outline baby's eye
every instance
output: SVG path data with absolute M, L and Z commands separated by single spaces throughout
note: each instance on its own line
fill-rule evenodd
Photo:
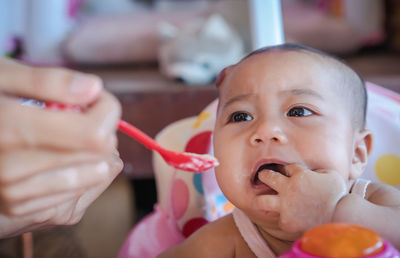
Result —
M 253 119 L 254 118 L 250 115 L 244 112 L 236 112 L 232 114 L 229 118 L 228 122 L 238 122 L 249 121 Z
M 292 117 L 300 117 L 309 116 L 313 114 L 313 112 L 305 108 L 301 107 L 294 107 L 288 111 L 287 116 Z

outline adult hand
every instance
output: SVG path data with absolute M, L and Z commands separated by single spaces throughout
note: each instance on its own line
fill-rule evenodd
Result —
M 122 163 L 116 150 L 116 130 L 120 115 L 120 107 L 116 98 L 103 90 L 101 80 L 95 76 L 58 68 L 37 68 L 23 65 L 7 59 L 0 59 L 0 238 L 20 234 L 24 232 L 56 225 L 67 225 L 76 223 L 80 220 L 88 206 L 104 191 L 122 169 Z M 21 97 L 45 101 L 77 105 L 83 108 L 83 112 L 54 111 L 21 105 Z
M 320 170 L 313 171 L 299 165 L 292 164 L 284 167 L 284 175 L 278 172 L 268 170 L 260 172 L 259 177 L 261 181 L 277 191 L 278 195 L 263 195 L 259 196 L 260 207 L 264 207 L 267 211 L 274 211 L 279 213 L 279 225 L 282 230 L 289 232 L 298 232 L 302 233 L 311 228 L 326 223 L 331 222 L 335 209 L 340 199 L 347 194 L 347 189 L 345 181 L 336 171 Z

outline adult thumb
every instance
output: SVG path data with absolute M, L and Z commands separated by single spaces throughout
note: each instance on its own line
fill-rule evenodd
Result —
M 4 58 L 0 58 L 0 91 L 8 95 L 27 98 L 31 98 L 42 101 L 48 101 L 76 105 L 84 106 L 94 101 L 99 95 L 103 87 L 101 79 L 97 76 L 74 71 L 63 68 L 49 67 L 34 67 L 22 64 L 10 59 Z

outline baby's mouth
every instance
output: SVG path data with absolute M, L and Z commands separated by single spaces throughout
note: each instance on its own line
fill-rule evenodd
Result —
M 275 163 L 265 163 L 267 164 L 262 164 L 257 170 L 254 175 L 252 179 L 252 184 L 258 186 L 256 185 L 260 185 L 264 184 L 259 178 L 259 173 L 264 170 L 271 170 L 282 174 L 285 175 L 284 165 Z

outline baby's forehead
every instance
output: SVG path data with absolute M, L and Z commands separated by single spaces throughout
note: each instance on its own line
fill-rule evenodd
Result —
M 297 69 L 306 68 L 302 66 L 300 64 L 306 64 L 311 66 L 307 68 L 323 67 L 324 69 L 328 68 L 339 69 L 342 65 L 342 63 L 335 59 L 329 56 L 304 50 L 295 50 L 277 49 L 273 49 L 268 51 L 252 54 L 246 57 L 239 62 L 236 66 L 239 67 L 244 67 L 262 65 L 269 65 L 264 67 L 267 68 L 276 67 L 276 65 L 291 66 L 292 68 L 296 68 L 296 64 L 298 64 Z
M 238 63 L 225 68 L 221 72 L 217 78 L 216 85 L 219 90 L 225 89 L 231 87 L 235 87 L 245 78 L 254 79 L 262 77 L 270 78 L 277 77 L 284 78 L 288 80 L 292 79 L 293 83 L 310 81 L 318 79 L 329 84 L 337 85 L 341 83 L 343 75 L 342 72 L 344 68 L 340 62 L 331 58 L 317 54 L 299 50 L 271 50 L 267 52 L 263 52 L 251 55 L 245 58 Z
M 303 50 L 274 49 L 265 51 L 257 52 L 246 57 L 236 64 L 228 67 L 221 72 L 218 82 L 217 87 L 219 91 L 220 101 L 226 100 L 238 94 L 243 94 L 243 91 L 250 90 L 247 83 L 262 78 L 266 74 L 275 76 L 275 78 L 284 78 L 292 76 L 288 84 L 296 83 L 296 80 L 301 81 L 296 84 L 301 86 L 303 85 L 307 86 L 307 81 L 319 83 L 310 86 L 319 88 L 324 94 L 332 96 L 326 99 L 334 102 L 341 101 L 336 105 L 343 105 L 356 111 L 351 113 L 353 113 L 355 123 L 362 125 L 365 123 L 365 113 L 367 100 L 366 96 L 364 83 L 361 77 L 350 67 L 338 59 L 327 54 Z M 274 88 L 275 81 L 263 80 L 265 82 L 254 87 L 262 87 L 270 89 Z M 301 72 L 292 72 L 297 69 Z

